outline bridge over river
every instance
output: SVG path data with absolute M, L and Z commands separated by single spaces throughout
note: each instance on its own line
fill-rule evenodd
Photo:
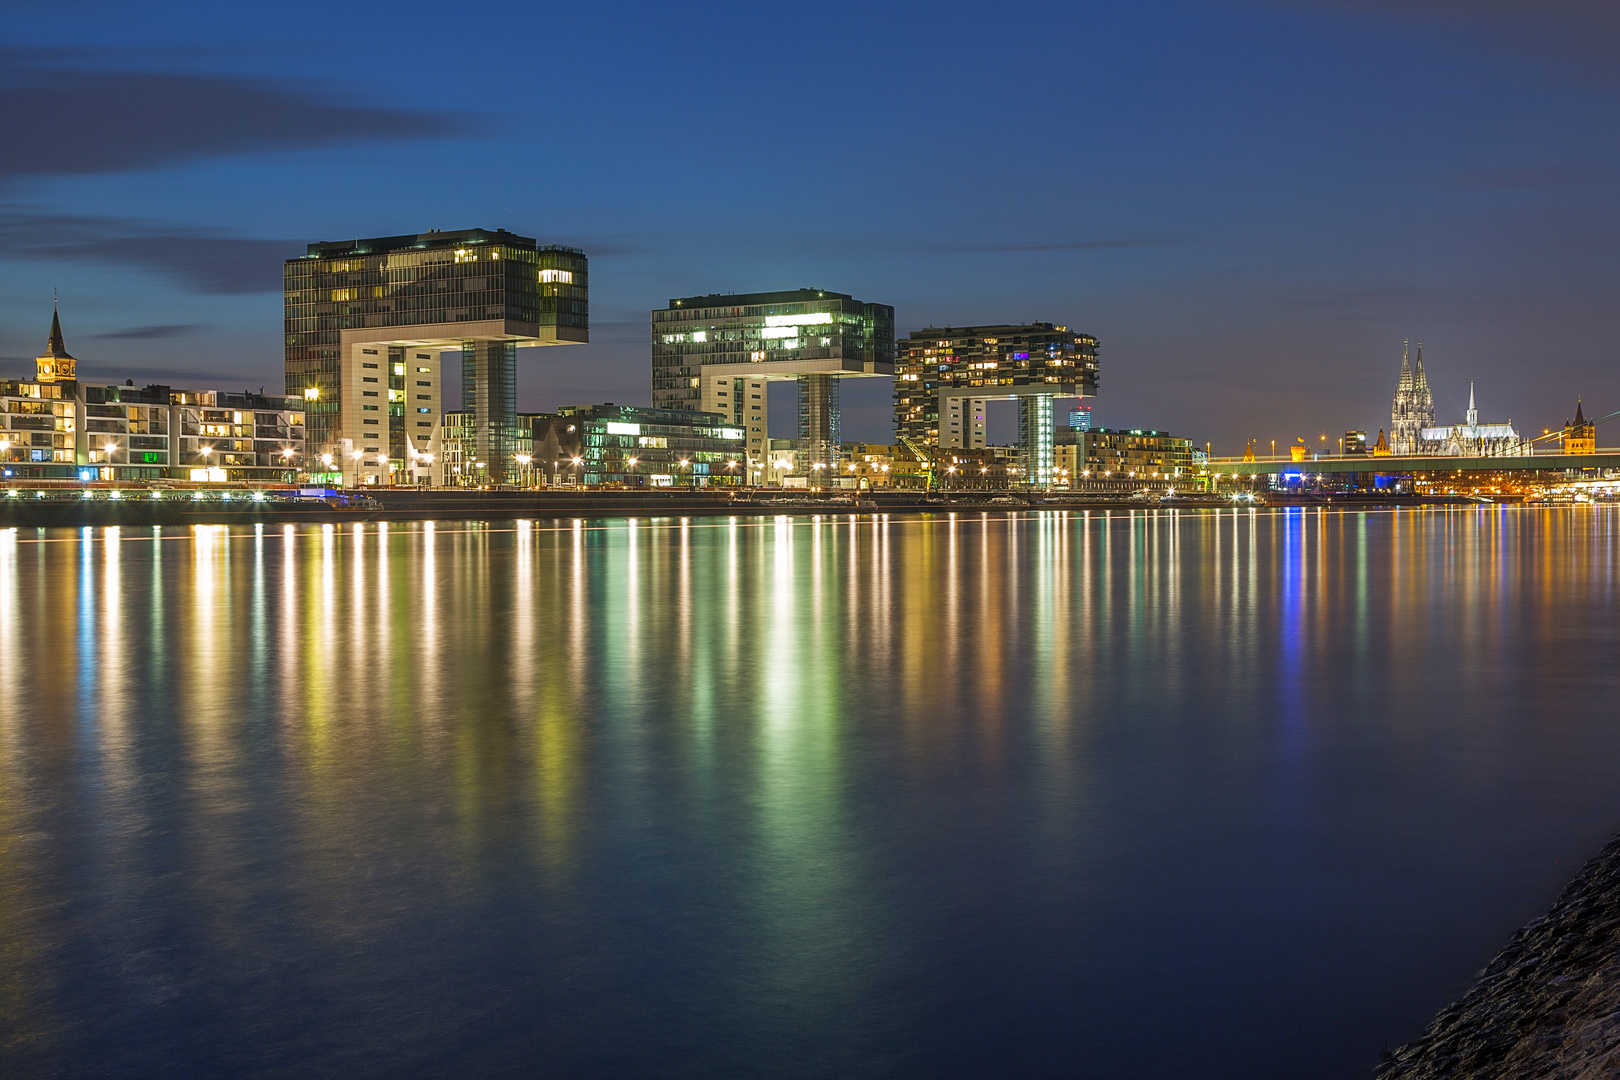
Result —
M 1405 456 L 1320 456 L 1300 461 L 1276 458 L 1250 461 L 1239 459 L 1211 459 L 1208 466 L 1211 474 L 1245 476 L 1265 475 L 1336 474 L 1400 475 L 1470 472 L 1520 472 L 1535 471 L 1554 472 L 1620 469 L 1620 449 L 1603 449 L 1591 454 L 1546 453 L 1533 455 L 1456 457 L 1423 455 Z

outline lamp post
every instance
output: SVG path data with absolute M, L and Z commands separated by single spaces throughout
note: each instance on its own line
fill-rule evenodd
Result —
M 690 459 L 682 458 L 679 462 L 678 467 L 687 469 L 689 476 L 689 486 L 695 489 L 695 470 L 691 468 Z
M 109 481 L 116 481 L 116 474 L 113 464 L 113 456 L 118 449 L 118 445 L 112 441 L 108 441 L 103 448 L 106 456 L 108 475 Z
M 582 464 L 583 460 L 582 456 L 574 456 L 572 462 L 576 471 L 576 488 L 582 487 Z
M 633 474 L 638 461 L 637 457 L 631 457 L 626 460 L 627 470 L 627 475 L 626 486 L 629 487 L 630 485 L 628 477 Z

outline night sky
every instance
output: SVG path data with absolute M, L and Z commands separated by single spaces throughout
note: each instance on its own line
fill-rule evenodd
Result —
M 5 4 L 0 53 L 0 375 L 22 376 L 44 343 L 53 288 L 84 376 L 251 389 L 282 386 L 280 264 L 310 241 L 473 227 L 498 228 L 584 248 L 591 259 L 592 345 L 522 353 L 521 406 L 649 401 L 648 311 L 675 295 L 817 286 L 896 306 L 899 333 L 933 325 L 1049 320 L 1092 332 L 1102 341 L 1099 424 L 1160 427 L 1234 453 L 1246 438 L 1289 440 L 1386 424 L 1403 338 L 1422 339 L 1441 422 L 1460 422 L 1473 379 L 1483 418 L 1534 431 L 1562 422 L 1583 393 L 1589 415 L 1618 407 L 1620 6 L 1596 0 L 1373 0 L 1303 3 L 669 5 L 504 3 Z M 887 380 L 845 385 L 845 438 L 888 439 Z M 991 434 L 1010 439 L 1009 405 Z

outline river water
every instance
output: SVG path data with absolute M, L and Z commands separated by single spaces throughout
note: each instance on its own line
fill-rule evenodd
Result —
M 1620 512 L 1486 508 L 1376 512 L 1296 510 L 598 521 L 0 532 L 0 1072 L 28 1076 L 803 1076 L 1365 1077 L 1384 1045 L 1408 1040 L 1619 825 Z

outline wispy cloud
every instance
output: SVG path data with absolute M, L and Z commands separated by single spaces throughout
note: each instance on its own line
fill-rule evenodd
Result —
M 1175 242 L 1166 238 L 1144 237 L 1088 240 L 973 242 L 950 244 L 915 246 L 906 250 L 945 253 L 1007 253 L 1103 250 L 1162 246 Z
M 35 66 L 39 55 L 14 48 L 0 48 L 0 115 L 5 115 L 8 152 L 0 157 L 0 178 L 116 172 L 159 166 L 196 158 L 256 151 L 306 149 L 352 140 L 435 139 L 475 133 L 483 127 L 483 119 L 464 113 L 392 108 L 317 98 L 280 82 L 206 73 L 133 71 Z
M 96 262 L 164 273 L 194 291 L 207 294 L 241 294 L 276 291 L 281 288 L 281 263 L 286 259 L 301 254 L 305 244 L 299 241 L 236 237 L 216 229 L 155 224 L 130 219 L 49 213 L 18 206 L 0 206 L 0 252 L 12 257 Z
M 83 336 L 92 339 L 127 340 L 148 340 L 173 338 L 187 336 L 205 328 L 200 324 L 161 324 L 135 327 Z

